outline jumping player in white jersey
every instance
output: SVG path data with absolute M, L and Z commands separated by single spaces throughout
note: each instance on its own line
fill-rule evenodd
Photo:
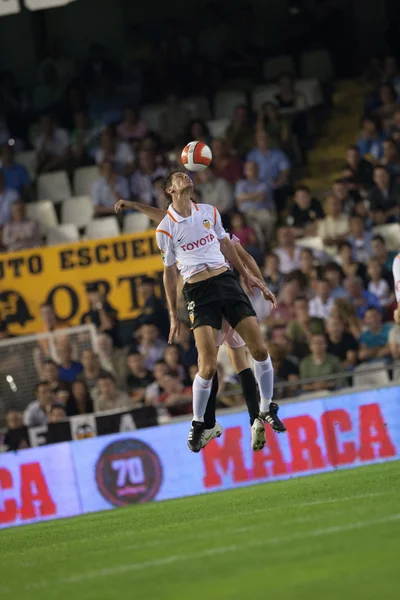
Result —
M 400 253 L 395 258 L 392 266 L 394 282 L 394 287 L 396 296 L 397 304 L 397 308 L 394 312 L 394 319 L 397 325 L 400 325 Z
M 249 335 L 243 334 L 249 339 L 248 343 L 253 351 L 253 355 L 256 359 L 255 364 L 256 374 L 261 392 L 263 396 L 261 406 L 261 415 L 272 427 L 278 431 L 284 431 L 285 427 L 277 417 L 278 406 L 273 403 L 269 404 L 268 401 L 272 393 L 272 366 L 260 333 L 258 327 L 254 328 L 254 312 L 238 284 L 231 299 L 231 304 L 239 301 L 244 316 L 241 320 L 247 321 L 249 325 Z M 197 218 L 191 230 L 197 232 L 204 227 L 206 231 L 204 235 L 210 237 L 200 238 L 197 242 L 193 237 L 193 243 L 189 237 L 187 244 L 181 244 L 181 254 L 187 252 L 191 252 L 193 248 L 200 248 L 205 246 L 209 243 L 217 243 L 214 234 L 218 232 L 221 239 L 225 238 L 227 234 L 223 231 L 218 213 L 213 207 L 205 205 L 196 206 L 191 203 L 187 207 L 190 211 L 192 217 L 192 211 Z M 202 376 L 205 370 L 207 375 L 211 370 L 210 361 L 209 357 L 202 356 L 200 350 L 200 368 L 202 368 L 194 385 L 194 397 L 195 417 L 188 443 L 191 450 L 198 451 L 201 447 L 200 440 L 204 432 L 204 428 L 201 411 L 204 410 L 204 401 L 206 394 L 208 399 L 211 380 Z M 201 277 L 196 281 L 192 281 L 193 277 L 190 270 L 186 279 L 189 280 L 189 284 L 186 288 L 186 293 L 190 293 L 193 289 L 191 285 L 210 280 L 220 288 L 220 293 L 225 291 L 220 283 L 221 279 L 225 279 L 227 288 L 230 291 L 232 287 L 231 279 L 232 275 L 227 279 L 219 276 L 227 271 L 226 264 L 224 258 L 219 251 L 216 254 L 218 261 L 221 261 L 221 265 L 213 263 L 208 259 L 204 264 L 200 261 L 204 260 L 201 254 L 197 253 L 197 257 L 192 262 L 192 268 L 195 272 L 194 275 L 203 273 Z M 190 189 L 190 193 L 186 194 L 187 198 L 182 198 L 183 202 L 181 208 L 185 208 L 184 204 L 190 197 L 192 185 L 186 174 L 177 171 L 167 180 L 166 191 L 172 187 L 172 198 L 178 191 L 178 195 L 176 204 L 180 204 L 179 197 L 181 190 Z M 254 384 L 255 393 L 252 396 L 257 398 L 253 407 L 253 414 L 252 441 L 254 450 L 261 449 L 265 443 L 265 434 L 263 426 L 257 417 L 258 413 L 258 401 L 256 388 Z M 189 308 L 192 308 L 192 316 L 194 323 L 195 335 L 198 347 L 202 344 L 209 349 L 209 337 L 200 332 L 212 331 L 218 327 L 207 324 L 196 324 L 195 319 L 197 315 L 195 307 L 191 302 L 197 302 L 193 300 L 189 300 Z M 162 235 L 171 240 L 174 232 L 175 225 L 171 225 L 169 218 L 174 223 L 193 221 L 190 217 L 186 217 L 175 210 L 174 206 L 170 209 L 165 226 L 164 230 L 160 224 L 159 231 L 159 235 Z M 163 211 L 135 203 L 131 203 L 127 201 L 120 201 L 116 206 L 117 213 L 124 208 L 131 208 L 138 209 L 147 214 L 156 222 L 160 220 L 160 214 L 165 215 Z M 254 279 L 250 278 L 246 271 L 243 272 L 243 266 L 238 259 L 235 251 L 230 252 L 228 244 L 228 253 L 231 261 L 242 273 L 244 278 L 250 285 L 254 284 Z M 243 350 L 244 341 L 235 333 L 228 332 L 228 337 L 236 337 L 237 343 L 236 348 Z M 241 371 L 252 377 L 254 382 L 254 377 L 246 362 L 243 366 L 243 359 L 242 363 L 239 367 Z M 262 288 L 268 299 L 274 301 L 274 297 L 270 293 L 259 281 L 257 285 Z M 173 337 L 174 329 L 174 320 L 175 322 L 175 332 L 178 326 L 176 322 L 176 313 L 172 312 L 172 329 L 171 334 Z M 233 308 L 228 309 L 232 320 L 237 322 L 238 316 Z M 171 250 L 169 246 L 171 242 L 160 241 L 162 249 L 166 248 L 170 254 Z M 250 263 L 250 270 L 254 261 L 238 244 L 238 248 L 248 258 Z M 261 425 L 258 429 L 259 439 L 255 433 L 255 429 L 254 425 Z M 215 306 L 215 301 L 212 301 L 210 309 L 219 308 Z M 210 429 L 205 433 L 219 433 Z M 182 242 L 180 234 L 175 238 Z M 211 338 L 215 344 L 214 339 L 215 335 L 213 332 Z M 216 353 L 213 353 L 212 360 L 216 359 Z M 204 440 L 210 436 L 203 436 L 203 447 L 204 445 Z M 195 383 L 200 384 L 201 389 L 199 390 Z M 199 257 L 200 263 L 205 268 L 199 268 Z M 268 358 L 261 360 L 256 360 L 265 356 Z M 203 213 L 197 216 L 194 211 Z M 214 419 L 213 423 L 215 423 L 215 406 L 214 409 Z M 201 218 L 205 216 L 211 217 L 208 219 Z M 260 273 L 257 266 L 255 272 Z M 173 265 L 167 265 L 166 270 Z M 252 383 L 248 377 L 248 384 Z M 173 181 L 175 176 L 178 181 Z M 217 272 L 213 271 L 213 265 Z M 207 315 L 202 317 L 208 319 Z M 249 411 L 251 414 L 251 411 L 248 403 Z M 264 438 L 260 441 L 260 436 Z M 195 285 L 196 289 L 200 286 Z M 220 297 L 217 301 L 221 302 Z M 217 436 L 213 435 L 210 439 Z M 246 300 L 243 300 L 243 295 Z M 203 385 L 207 383 L 210 385 Z

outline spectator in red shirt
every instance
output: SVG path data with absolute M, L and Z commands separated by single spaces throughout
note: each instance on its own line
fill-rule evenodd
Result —
M 191 386 L 185 387 L 181 381 L 177 372 L 170 372 L 169 374 L 164 376 L 162 380 L 162 385 L 164 392 L 159 398 L 159 403 L 165 406 L 171 416 L 176 416 L 186 414 L 190 414 L 192 410 L 192 390 Z
M 241 178 L 243 167 L 242 162 L 239 157 L 235 155 L 231 155 L 228 141 L 223 138 L 215 138 L 212 143 L 212 152 L 213 154 L 212 169 L 216 176 L 223 178 L 232 184 L 234 184 Z

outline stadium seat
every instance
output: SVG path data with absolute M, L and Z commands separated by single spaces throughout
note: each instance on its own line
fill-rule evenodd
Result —
M 99 170 L 97 166 L 90 166 L 86 167 L 82 167 L 75 170 L 74 176 L 73 187 L 75 196 L 90 195 L 92 183 L 99 177 Z
M 266 102 L 276 102 L 275 97 L 278 93 L 279 89 L 277 85 L 265 85 L 261 86 L 258 86 L 254 89 L 251 100 L 252 110 L 256 111 Z
M 301 77 L 304 79 L 311 78 L 315 78 L 324 83 L 331 81 L 334 75 L 332 62 L 328 51 L 321 49 L 322 50 L 317 50 L 305 52 L 301 55 L 300 62 L 300 67 Z
M 325 247 L 323 243 L 321 238 L 318 236 L 310 236 L 308 237 L 301 238 L 297 240 L 296 241 L 296 245 L 306 248 L 320 252 L 324 252 L 325 251 Z
M 198 96 L 200 97 L 190 97 L 182 100 L 182 105 L 190 112 L 191 118 L 196 119 L 201 119 L 205 120 L 209 119 L 211 115 L 210 110 L 209 103 L 206 97 Z
M 93 218 L 94 210 L 92 202 L 90 197 L 86 195 L 74 197 L 64 200 L 61 206 L 61 224 L 74 224 L 76 227 L 81 228 L 85 227 L 90 223 Z
M 161 128 L 161 117 L 162 113 L 165 108 L 165 104 L 154 104 L 145 106 L 141 110 L 141 116 L 146 124 L 150 131 L 160 132 Z
M 54 202 L 59 202 L 71 196 L 71 189 L 68 177 L 66 171 L 57 171 L 55 172 L 43 174 L 38 177 L 37 184 L 37 194 L 38 200 L 50 199 Z
M 373 235 L 378 234 L 382 236 L 385 240 L 388 251 L 398 251 L 400 244 L 400 224 L 393 223 L 391 224 L 380 225 L 373 228 Z
M 120 235 L 120 231 L 117 218 L 113 216 L 109 216 L 109 217 L 93 219 L 86 228 L 85 232 L 85 236 L 89 239 L 93 239 L 115 237 Z
M 241 91 L 237 90 L 224 90 L 216 93 L 214 100 L 214 118 L 217 119 L 227 118 L 231 118 L 235 107 L 239 104 L 247 104 L 247 98 L 245 93 Z
M 130 213 L 125 215 L 123 225 L 123 233 L 127 234 L 130 233 L 137 233 L 145 231 L 150 227 L 150 219 L 145 215 L 141 213 Z
M 208 128 L 212 137 L 217 137 L 224 136 L 227 128 L 229 126 L 230 120 L 231 119 L 226 118 L 222 118 L 220 119 L 216 119 L 208 121 L 207 124 Z
M 29 175 L 32 180 L 36 180 L 36 153 L 33 149 L 28 151 L 22 151 L 15 154 L 15 162 L 24 165 L 28 171 Z
M 79 241 L 79 232 L 77 226 L 73 224 L 65 224 L 52 228 L 47 231 L 46 238 L 48 245 L 54 245 L 67 244 L 67 243 Z
M 370 389 L 377 388 L 390 384 L 390 380 L 385 361 L 377 361 L 372 364 L 363 364 L 356 367 L 353 372 L 353 387 L 362 386 L 368 386 Z M 371 371 L 372 366 L 374 368 L 382 367 L 381 371 Z
M 36 221 L 39 223 L 40 233 L 43 235 L 51 228 L 57 227 L 58 221 L 56 213 L 53 202 L 50 200 L 44 200 L 34 203 L 28 203 L 26 206 L 26 211 L 27 217 Z
M 263 67 L 263 76 L 266 81 L 270 81 L 277 80 L 283 72 L 295 74 L 296 70 L 294 61 L 292 57 L 288 55 L 282 55 L 265 60 Z

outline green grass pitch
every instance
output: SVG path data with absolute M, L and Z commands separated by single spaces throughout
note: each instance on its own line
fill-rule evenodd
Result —
M 398 600 L 400 594 L 400 462 L 262 485 L 161 503 L 155 503 L 59 521 L 43 523 L 0 532 L 0 598 L 17 598 L 21 600 L 105 600 L 119 598 L 133 598 L 139 600 L 242 600 L 255 597 L 284 600 Z

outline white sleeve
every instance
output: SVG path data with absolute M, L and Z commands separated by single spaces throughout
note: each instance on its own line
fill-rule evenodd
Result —
M 393 265 L 393 270 L 394 286 L 396 297 L 397 302 L 400 303 L 400 254 L 398 254 L 394 260 Z
M 224 228 L 222 224 L 222 222 L 220 214 L 216 208 L 214 206 L 214 216 L 213 214 L 214 220 L 214 230 L 217 236 L 218 240 L 222 240 L 223 239 L 228 235 L 229 235 Z
M 167 231 L 160 229 L 156 229 L 156 238 L 157 244 L 161 254 L 161 256 L 164 266 L 171 266 L 176 263 L 176 258 L 172 242 L 172 236 Z

